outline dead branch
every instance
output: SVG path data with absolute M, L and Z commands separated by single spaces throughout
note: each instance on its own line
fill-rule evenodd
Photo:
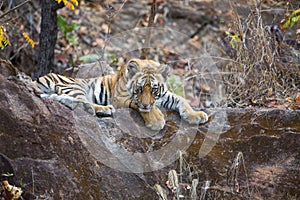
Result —
M 148 26 L 148 33 L 147 38 L 145 42 L 144 47 L 142 50 L 142 52 L 140 58 L 142 59 L 146 59 L 147 57 L 148 52 L 150 43 L 152 28 L 154 23 L 155 15 L 156 15 L 157 7 L 156 0 L 153 0 L 151 7 L 150 16 L 149 15 Z
M 22 3 L 7 11 L 1 15 L 0 14 L 0 19 L 4 17 L 4 16 L 17 9 L 28 3 L 32 1 L 33 0 L 27 0 Z

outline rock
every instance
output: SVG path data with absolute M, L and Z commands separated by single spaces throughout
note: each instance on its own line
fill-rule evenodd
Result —
M 46 99 L 42 99 L 29 92 L 25 87 L 17 85 L 13 82 L 0 75 L 0 148 L 0 174 L 10 173 L 14 175 L 8 179 L 11 185 L 22 186 L 25 191 L 24 198 L 27 199 L 42 198 L 59 199 L 124 199 L 127 195 L 136 198 L 146 198 L 151 199 L 156 193 L 150 188 L 135 174 L 116 171 L 100 163 L 91 156 L 82 143 L 72 121 L 73 116 L 71 111 L 66 107 L 57 102 Z M 1 176 L 1 181 L 8 178 Z
M 223 187 L 221 188 L 210 189 L 210 193 L 216 195 L 222 195 L 224 199 L 244 199 L 247 197 L 251 199 L 296 199 L 300 194 L 299 188 L 300 184 L 300 153 L 299 149 L 300 137 L 300 110 L 274 109 L 222 109 L 226 111 L 228 119 L 227 128 L 220 136 L 217 143 L 208 155 L 200 159 L 196 159 L 196 155 L 190 155 L 191 162 L 203 171 L 200 175 L 202 180 L 207 180 L 211 181 L 218 180 L 215 184 Z M 199 144 L 203 143 L 205 135 L 198 135 L 195 139 Z M 221 112 L 217 108 L 211 111 L 215 113 Z M 237 162 L 235 162 L 239 152 L 241 156 Z M 234 196 L 231 191 L 240 191 Z M 198 150 L 192 154 L 198 153 Z M 194 149 L 192 144 L 191 149 Z
M 1 181 L 7 180 L 10 185 L 21 187 L 24 192 L 22 198 L 27 199 L 158 199 L 154 186 L 159 184 L 164 190 L 168 191 L 166 184 L 169 170 L 174 169 L 180 177 L 179 187 L 186 187 L 181 195 L 190 195 L 189 187 L 194 179 L 199 180 L 197 195 L 204 194 L 201 188 L 207 180 L 211 183 L 205 195 L 218 196 L 227 199 L 233 198 L 238 199 L 263 199 L 267 198 L 280 199 L 299 197 L 300 175 L 300 153 L 298 149 L 300 142 L 300 110 L 295 111 L 276 109 L 218 109 L 206 110 L 212 114 L 209 122 L 196 128 L 198 134 L 192 135 L 187 126 L 183 131 L 183 137 L 177 137 L 179 142 L 173 152 L 174 156 L 184 140 L 184 136 L 191 136 L 192 142 L 184 151 L 182 162 L 187 162 L 188 164 L 181 163 L 185 168 L 180 176 L 179 161 L 172 162 L 161 169 L 151 172 L 137 174 L 119 171 L 104 164 L 110 159 L 135 156 L 140 161 L 158 159 L 155 164 L 159 167 L 165 160 L 164 154 L 157 158 L 151 157 L 151 153 L 167 147 L 179 134 L 180 125 L 176 120 L 180 119 L 172 114 L 167 117 L 167 127 L 158 134 L 150 132 L 146 129 L 140 128 L 143 137 L 139 137 L 136 124 L 130 124 L 129 118 L 136 119 L 139 126 L 143 126 L 143 122 L 139 119 L 139 115 L 127 113 L 121 109 L 115 113 L 120 117 L 97 119 L 90 115 L 75 112 L 55 101 L 40 98 L 26 88 L 15 83 L 0 75 L 0 167 Z M 89 139 L 106 138 L 95 143 L 82 139 L 83 131 L 92 131 Z M 96 155 L 104 152 L 94 151 L 101 146 L 107 148 L 107 155 L 101 159 Z M 126 130 L 118 126 L 117 120 L 129 125 Z M 135 160 L 127 160 L 120 165 L 134 165 Z M 205 154 L 203 148 L 208 141 L 213 141 Z M 122 147 L 126 154 L 120 154 L 117 150 Z M 173 197 L 170 190 L 167 198 Z

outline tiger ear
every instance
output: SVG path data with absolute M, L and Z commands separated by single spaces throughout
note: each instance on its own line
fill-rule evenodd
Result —
M 128 62 L 126 72 L 126 76 L 127 78 L 131 78 L 139 71 L 139 67 L 137 62 L 133 60 L 132 60 Z
M 166 64 L 164 64 L 160 66 L 159 73 L 163 75 L 162 76 L 166 79 L 168 76 L 170 71 L 170 67 Z

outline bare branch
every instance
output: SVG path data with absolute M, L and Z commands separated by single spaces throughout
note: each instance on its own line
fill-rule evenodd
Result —
M 4 16 L 17 9 L 28 3 L 32 1 L 33 0 L 27 0 L 22 3 L 7 11 L 1 15 L 0 14 L 0 19 L 4 17 Z
M 151 29 L 153 26 L 156 13 L 157 9 L 157 7 L 156 0 L 153 0 L 151 7 L 151 10 L 148 22 L 148 33 L 147 38 L 145 42 L 144 49 L 143 47 L 142 52 L 140 57 L 141 59 L 145 59 L 147 58 L 149 43 L 150 45 L 151 35 L 152 29 Z

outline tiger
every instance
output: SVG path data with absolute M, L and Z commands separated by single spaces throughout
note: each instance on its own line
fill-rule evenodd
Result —
M 208 115 L 202 111 L 196 111 L 191 107 L 186 99 L 173 93 L 168 89 L 166 81 L 168 73 L 168 66 L 152 60 L 147 60 L 133 58 L 123 65 L 117 73 L 98 77 L 85 79 L 81 78 L 73 78 L 53 73 L 40 77 L 33 81 L 31 78 L 23 74 L 19 74 L 18 79 L 31 84 L 40 94 L 41 98 L 50 98 L 63 104 L 73 110 L 78 106 L 84 108 L 84 110 L 93 115 L 100 116 L 112 116 L 116 108 L 131 108 L 137 110 L 140 114 L 145 122 L 145 126 L 153 130 L 161 130 L 165 125 L 165 119 L 163 113 L 159 108 L 163 108 L 178 111 L 182 118 L 191 124 L 201 124 L 208 121 Z

